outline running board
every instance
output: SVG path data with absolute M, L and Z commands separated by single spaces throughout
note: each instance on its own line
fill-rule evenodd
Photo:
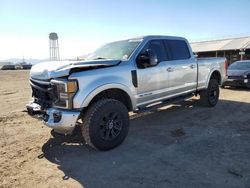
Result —
M 152 110 L 154 107 L 154 109 L 163 107 L 164 106 L 168 105 L 182 102 L 196 95 L 194 94 L 186 94 L 188 95 L 184 95 L 177 97 L 164 100 L 153 103 L 146 106 L 140 107 L 136 110 L 133 112 L 137 113 L 141 113 Z

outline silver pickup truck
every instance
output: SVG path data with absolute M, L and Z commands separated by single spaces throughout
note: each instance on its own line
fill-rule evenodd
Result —
M 179 98 L 185 99 L 188 97 L 199 94 L 202 105 L 213 107 L 217 104 L 219 96 L 219 85 L 224 82 L 226 75 L 226 58 L 210 58 L 198 59 L 194 56 L 191 48 L 186 38 L 165 36 L 146 36 L 109 43 L 103 46 L 91 54 L 83 61 L 68 61 L 46 62 L 38 64 L 32 67 L 30 74 L 30 83 L 32 90 L 33 101 L 26 105 L 28 113 L 33 116 L 41 118 L 47 126 L 52 128 L 56 133 L 71 134 L 77 125 L 80 125 L 82 134 L 87 144 L 100 150 L 109 150 L 121 144 L 124 140 L 128 133 L 129 127 L 129 111 L 135 111 L 139 112 L 154 103 L 169 101 Z

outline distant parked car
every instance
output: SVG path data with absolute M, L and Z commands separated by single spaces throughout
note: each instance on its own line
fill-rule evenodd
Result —
M 15 65 L 3 65 L 1 69 L 2 70 L 15 70 Z
M 31 69 L 32 65 L 33 64 L 23 64 L 22 67 L 22 69 Z
M 16 70 L 18 70 L 22 69 L 22 66 L 20 64 L 16 64 L 15 67 Z
M 239 87 L 246 87 L 250 88 L 250 60 L 246 60 L 242 61 L 237 61 L 228 66 L 227 79 L 223 84 L 222 87 L 228 86 Z

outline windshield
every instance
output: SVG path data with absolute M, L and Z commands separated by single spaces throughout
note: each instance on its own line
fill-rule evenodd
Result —
M 122 40 L 124 41 L 120 41 L 109 43 L 101 47 L 87 57 L 86 60 L 108 59 L 117 60 L 127 60 L 139 44 L 142 41 L 138 40 Z
M 250 61 L 243 62 L 237 61 L 239 62 L 236 62 L 230 65 L 228 69 L 231 70 L 246 70 L 250 69 Z

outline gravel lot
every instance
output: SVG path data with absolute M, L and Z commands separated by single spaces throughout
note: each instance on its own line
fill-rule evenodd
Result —
M 83 140 L 79 136 L 69 137 L 53 137 L 50 133 L 50 129 L 46 127 L 40 122 L 29 117 L 24 111 L 24 107 L 31 97 L 28 81 L 28 71 L 0 71 L 0 187 L 83 187 L 87 188 L 152 187 L 201 187 L 250 188 L 250 90 L 238 89 L 222 89 L 219 104 L 214 108 L 201 107 L 196 98 L 191 99 L 182 103 L 151 110 L 143 114 L 131 114 L 131 125 L 128 137 L 121 146 L 113 150 L 106 152 L 95 151 L 84 144 Z

